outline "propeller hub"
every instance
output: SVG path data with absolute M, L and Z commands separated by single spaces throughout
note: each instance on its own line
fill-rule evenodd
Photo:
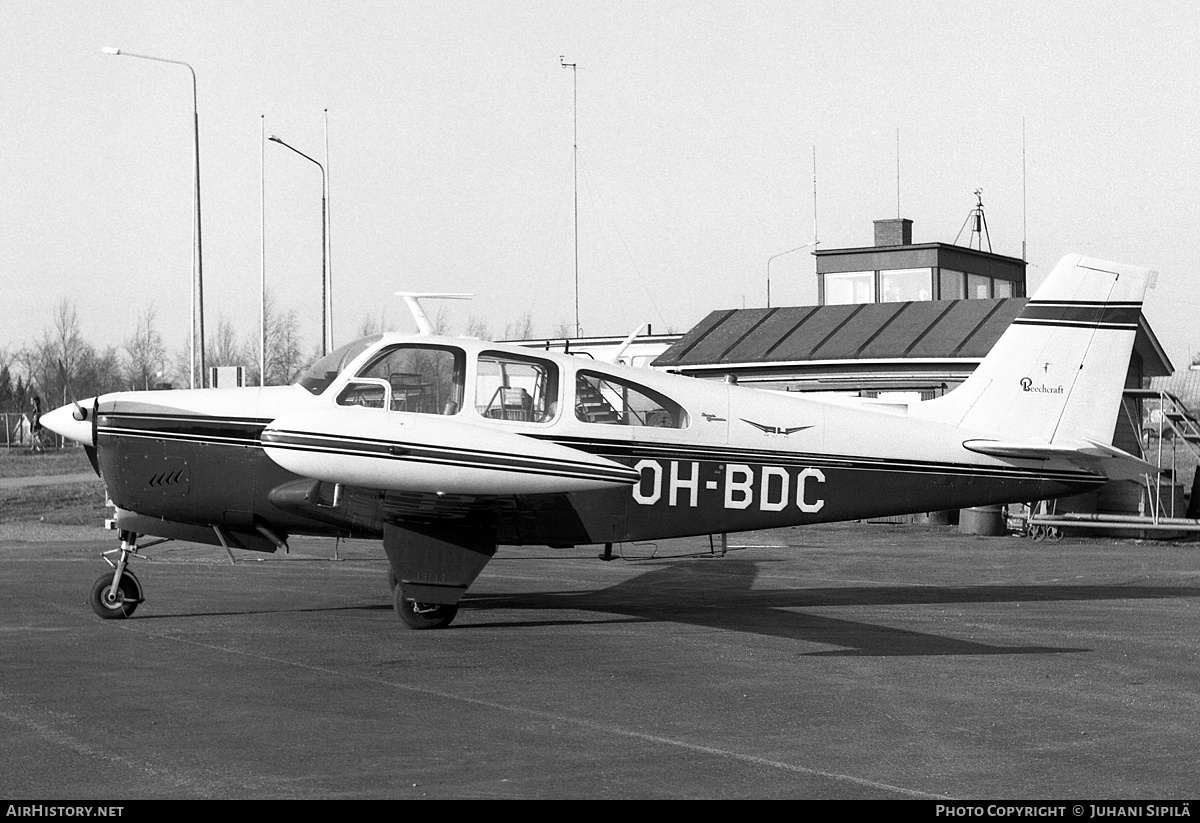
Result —
M 94 448 L 93 431 L 89 416 L 93 410 L 95 399 L 91 398 L 65 405 L 44 414 L 40 418 L 42 425 L 60 436 Z

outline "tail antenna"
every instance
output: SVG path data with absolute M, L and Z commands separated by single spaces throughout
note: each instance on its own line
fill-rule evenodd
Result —
M 468 293 L 421 293 L 400 291 L 394 294 L 404 299 L 411 313 L 421 335 L 431 335 L 435 333 L 433 327 L 420 303 L 421 299 L 427 298 L 448 299 L 471 299 L 475 295 Z

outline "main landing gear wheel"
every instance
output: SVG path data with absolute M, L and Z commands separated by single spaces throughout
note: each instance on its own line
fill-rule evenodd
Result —
M 132 615 L 143 598 L 140 580 L 130 571 L 123 571 L 114 594 L 113 587 L 114 574 L 106 573 L 96 580 L 91 590 L 89 602 L 95 613 L 102 619 L 123 619 Z
M 457 605 L 419 603 L 405 595 L 402 586 L 396 586 L 393 590 L 393 603 L 395 610 L 402 621 L 411 628 L 421 630 L 445 628 L 452 622 L 458 611 Z

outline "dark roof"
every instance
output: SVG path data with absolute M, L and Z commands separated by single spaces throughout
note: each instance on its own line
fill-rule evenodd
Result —
M 728 363 L 952 357 L 964 358 L 983 357 L 1024 306 L 1025 299 L 929 301 L 714 311 L 655 361 L 655 366 L 673 366 Z
M 1027 298 L 998 298 L 982 300 L 924 301 L 870 304 L 790 307 L 714 311 L 653 362 L 655 367 L 678 368 L 739 364 L 855 360 L 940 359 L 982 359 L 1025 306 Z M 1144 318 L 1140 320 L 1136 349 L 1142 355 L 1147 376 L 1171 373 L 1171 365 Z

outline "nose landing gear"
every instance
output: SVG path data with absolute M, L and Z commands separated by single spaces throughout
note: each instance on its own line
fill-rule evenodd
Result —
M 114 568 L 113 574 L 106 573 L 96 580 L 92 587 L 89 598 L 89 603 L 96 614 L 103 619 L 123 619 L 132 615 L 139 604 L 144 601 L 142 585 L 134 573 L 127 568 L 129 558 L 137 553 L 137 535 L 123 530 L 120 534 L 121 547 L 104 553 L 104 560 Z M 107 556 L 115 553 L 119 555 L 115 563 Z

